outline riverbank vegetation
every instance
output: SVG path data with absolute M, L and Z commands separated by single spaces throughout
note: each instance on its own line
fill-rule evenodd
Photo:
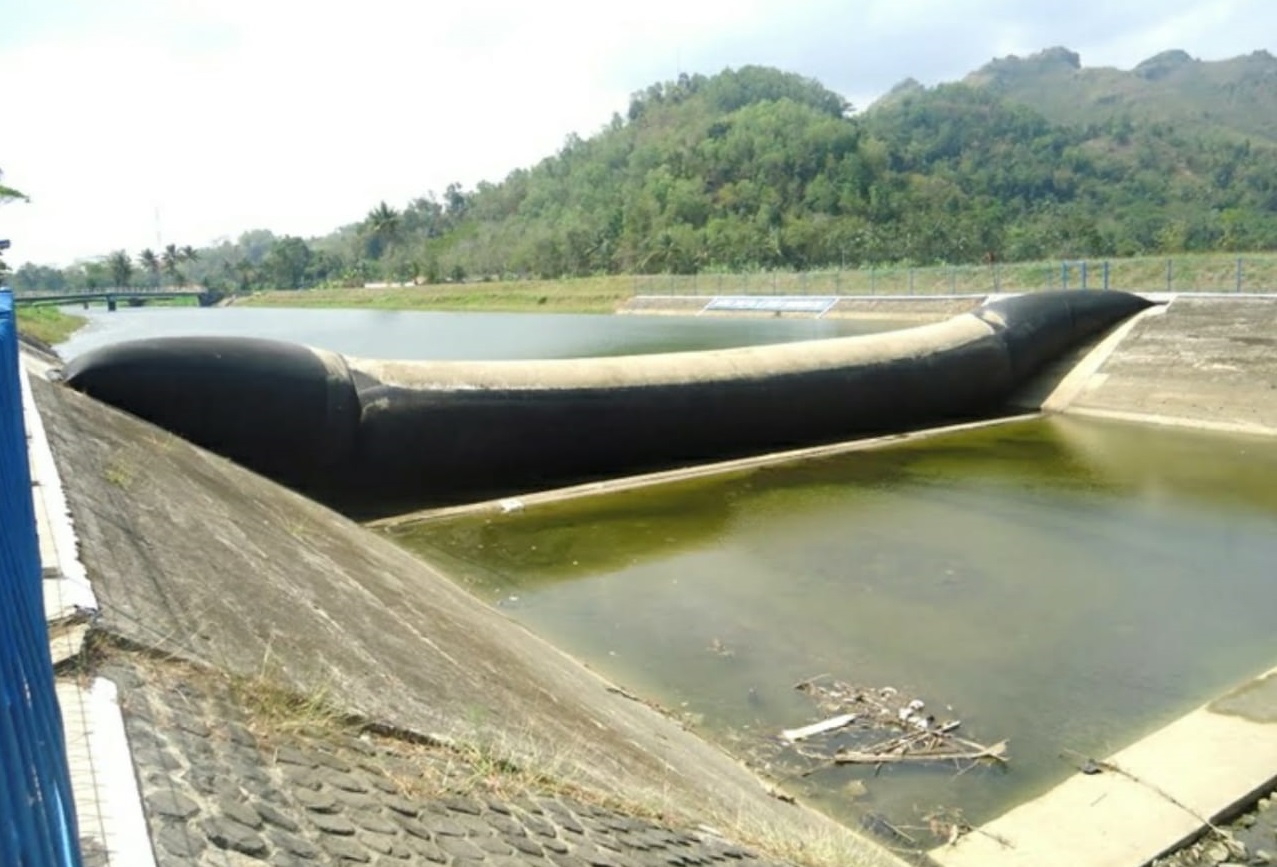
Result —
M 235 305 L 286 307 L 313 307 L 418 310 L 590 313 L 612 313 L 633 294 L 634 278 L 618 275 L 556 280 L 517 280 L 470 284 L 459 284 L 320 288 L 306 291 L 267 291 L 236 298 Z
M 36 307 L 18 306 L 16 310 L 16 318 L 19 331 L 24 335 L 51 346 L 63 342 L 84 324 L 85 318 L 63 312 L 57 308 L 48 306 Z

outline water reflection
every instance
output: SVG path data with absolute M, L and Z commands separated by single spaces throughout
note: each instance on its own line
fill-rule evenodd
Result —
M 710 735 L 745 752 L 759 736 L 810 720 L 815 711 L 791 685 L 823 671 L 865 685 L 891 684 L 957 710 L 970 734 L 983 742 L 1011 739 L 1011 770 L 952 775 L 921 768 L 833 769 L 801 783 L 834 812 L 883 809 L 903 821 L 936 804 L 961 805 L 972 820 L 985 819 L 1068 774 L 1061 750 L 1109 753 L 1250 673 L 1269 668 L 1277 651 L 1269 613 L 1277 608 L 1277 442 L 1054 418 L 1000 426 L 833 458 L 535 509 L 525 513 L 417 527 L 400 540 L 509 609 L 517 618 L 610 675 L 672 707 L 697 715 Z M 842 787 L 856 777 L 867 783 L 869 799 L 850 803 Z
M 88 317 L 88 324 L 57 349 L 67 360 L 94 348 L 123 340 L 189 335 L 248 336 L 297 342 L 354 356 L 382 359 L 435 360 L 532 359 L 603 356 L 717 348 L 796 341 L 893 330 L 908 324 L 886 321 L 617 316 L 611 315 L 470 313 L 373 310 L 230 308 L 123 308 L 111 314 L 101 310 L 71 311 Z

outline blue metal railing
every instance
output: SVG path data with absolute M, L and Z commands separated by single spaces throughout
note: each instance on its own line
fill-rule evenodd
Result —
M 71 792 L 63 729 L 54 686 L 54 677 L 43 607 L 42 578 L 22 410 L 16 326 L 11 293 L 0 289 L 0 528 L 4 529 L 0 542 L 0 863 L 6 867 L 79 867 L 81 862 L 74 805 Z

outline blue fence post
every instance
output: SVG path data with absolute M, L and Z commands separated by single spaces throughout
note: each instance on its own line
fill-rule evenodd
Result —
M 1110 261 L 1106 259 L 1103 263 L 1103 288 L 1107 291 L 1110 287 Z
M 1243 258 L 1239 256 L 1236 261 L 1236 268 L 1235 291 L 1239 293 L 1242 291 L 1243 281 Z
M 1080 271 L 1081 289 L 1086 290 L 1088 287 L 1087 281 L 1088 273 L 1088 263 L 1086 260 L 1082 260 L 1079 267 Z
M 0 524 L 5 528 L 0 546 L 0 864 L 28 867 L 77 867 L 81 864 L 77 826 L 43 607 L 42 578 L 22 409 L 16 325 L 11 292 L 0 290 Z
M 1173 259 L 1168 257 L 1167 262 L 1166 276 L 1167 286 L 1167 291 L 1169 292 L 1173 291 Z
M 1068 262 L 1061 262 L 1061 288 L 1066 291 L 1068 287 Z

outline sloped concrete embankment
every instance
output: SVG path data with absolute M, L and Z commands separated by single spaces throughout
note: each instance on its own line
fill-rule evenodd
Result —
M 63 388 L 39 381 L 32 383 L 64 480 L 84 563 L 98 595 L 100 629 L 128 643 L 203 663 L 243 677 L 267 674 L 303 694 L 322 693 L 338 707 L 394 729 L 447 739 L 468 739 L 496 746 L 521 762 L 549 764 L 570 782 L 665 814 L 713 824 L 730 833 L 770 837 L 799 851 L 812 841 L 835 842 L 864 864 L 893 863 L 891 856 L 819 814 L 778 800 L 739 764 L 648 706 L 626 697 L 581 665 L 470 596 L 419 560 L 360 526 L 294 493 L 145 423 Z
M 1063 408 L 1068 413 L 1244 433 L 1277 435 L 1277 297 L 1174 297 L 1167 305 L 1146 311 L 1108 346 L 1101 346 L 1096 356 L 1080 364 L 1075 380 L 1057 407 L 1048 400 L 1046 409 Z

